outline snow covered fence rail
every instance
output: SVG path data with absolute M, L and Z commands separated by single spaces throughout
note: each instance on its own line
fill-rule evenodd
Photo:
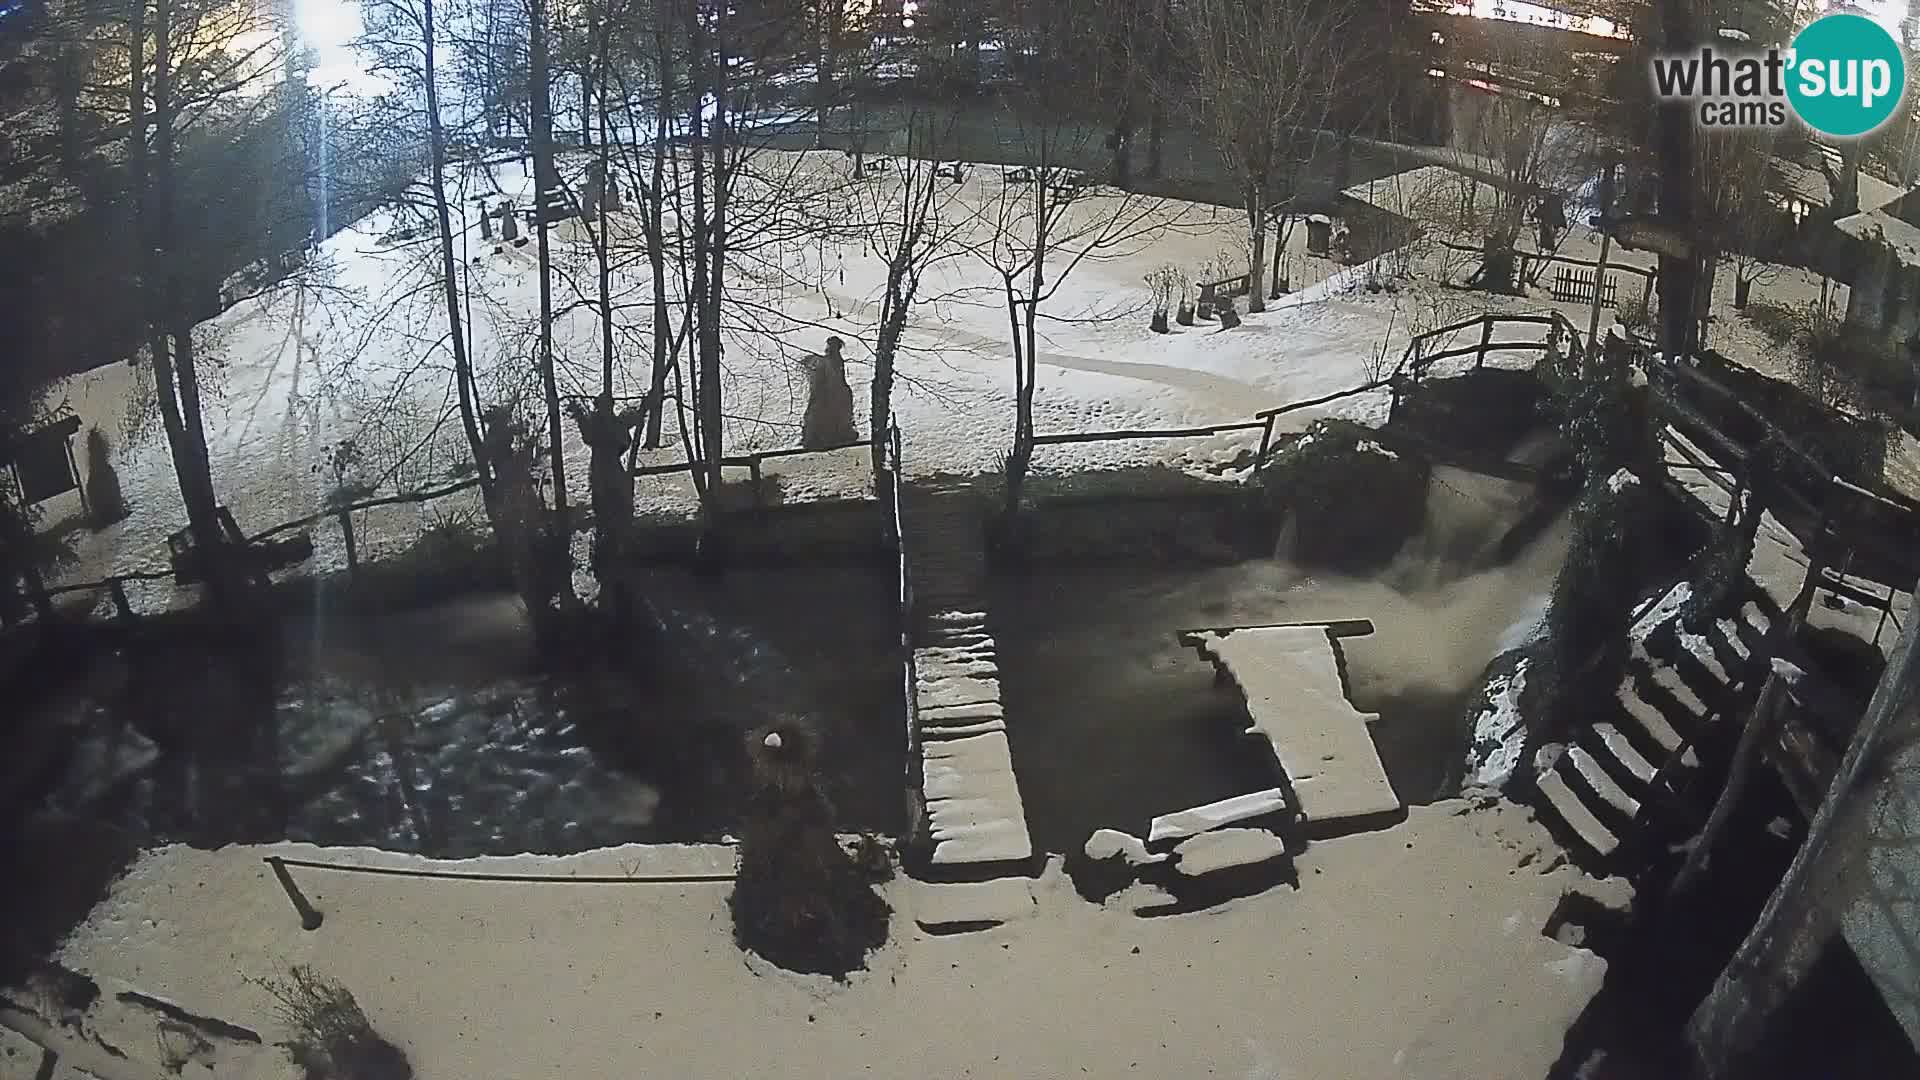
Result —
M 1505 351 L 1534 351 L 1550 354 L 1559 353 L 1563 340 L 1575 355 L 1583 351 L 1580 332 L 1563 314 L 1555 311 L 1542 315 L 1511 315 L 1491 313 L 1464 320 L 1417 335 L 1409 343 L 1390 379 L 1405 377 L 1417 382 L 1436 362 L 1470 355 L 1474 357 L 1474 371 L 1484 368 L 1488 352 Z M 1494 340 L 1495 329 L 1504 325 L 1548 326 L 1547 338 L 1539 340 Z M 1428 351 L 1428 343 L 1440 340 L 1449 340 L 1460 331 L 1477 327 L 1481 330 L 1480 342 L 1474 344 Z

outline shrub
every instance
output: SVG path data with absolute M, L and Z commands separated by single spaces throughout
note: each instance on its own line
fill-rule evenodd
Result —
M 787 723 L 760 727 L 750 733 L 747 749 L 751 762 L 753 789 L 742 834 L 736 882 L 729 902 L 737 944 L 786 969 L 843 979 L 848 972 L 865 967 L 865 954 L 885 943 L 891 910 L 869 883 L 870 867 L 861 866 L 840 844 L 833 829 L 833 813 L 816 775 L 817 735 L 803 724 Z
M 94 528 L 100 529 L 126 518 L 130 513 L 120 482 L 111 460 L 112 450 L 107 437 L 98 427 L 91 427 L 87 437 L 88 472 L 86 480 L 86 494 Z
M 1424 523 L 1429 464 L 1381 447 L 1370 428 L 1346 421 L 1322 421 L 1274 457 L 1259 475 L 1272 508 L 1291 517 L 1297 533 L 1292 557 L 1303 563 L 1329 565 L 1348 570 L 1368 569 L 1389 560 Z
M 304 966 L 294 966 L 286 980 L 263 980 L 261 985 L 280 1002 L 279 1015 L 293 1035 L 286 1047 L 307 1080 L 411 1080 L 414 1073 L 403 1052 L 375 1032 L 350 991 Z
M 1656 313 L 1655 307 L 1642 296 L 1636 295 L 1619 299 L 1616 306 L 1616 319 L 1623 326 L 1637 334 L 1642 334 L 1652 327 Z

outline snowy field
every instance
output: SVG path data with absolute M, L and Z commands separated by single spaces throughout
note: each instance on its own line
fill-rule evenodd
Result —
M 1118 212 L 1134 223 L 1063 276 L 1054 270 L 1041 324 L 1035 422 L 1039 433 L 1196 426 L 1242 421 L 1258 410 L 1353 387 L 1398 360 L 1414 333 L 1493 311 L 1516 314 L 1559 310 L 1584 332 L 1588 310 L 1534 287 L 1532 297 L 1498 297 L 1439 284 L 1464 279 L 1472 259 L 1428 241 L 1350 269 L 1304 254 L 1304 227 L 1290 237 L 1294 280 L 1315 282 L 1229 332 L 1206 322 L 1162 336 L 1150 331 L 1147 272 L 1170 265 L 1202 280 L 1209 265 L 1244 260 L 1243 216 L 1235 210 L 1100 192 L 1077 203 L 1068 226 Z M 206 419 L 216 488 L 249 534 L 317 511 L 333 484 L 328 449 L 352 439 L 361 458 L 347 476 L 386 495 L 441 486 L 464 456 L 432 232 L 397 240 L 394 215 L 383 211 L 328 239 L 308 272 L 203 324 L 198 330 L 214 391 Z M 847 342 L 848 373 L 862 430 L 885 264 L 866 221 L 886 221 L 899 201 L 898 173 L 853 182 L 840 152 L 760 153 L 739 212 L 755 223 L 732 258 L 725 354 L 726 443 L 734 455 L 796 446 L 807 388 L 802 361 L 836 333 Z M 938 192 L 936 213 L 946 239 L 925 275 L 900 357 L 894 399 L 909 475 L 993 472 L 1013 439 L 1013 368 L 995 239 L 1024 190 L 995 166 L 978 166 Z M 537 426 L 544 414 L 536 375 L 538 279 L 534 250 L 483 241 L 475 197 L 529 204 L 530 180 L 519 162 L 469 170 L 456 181 L 462 292 L 484 401 L 514 401 Z M 152 416 L 144 364 L 112 364 L 65 381 L 49 397 L 117 438 L 115 458 L 134 516 L 100 534 L 78 533 L 81 558 L 64 581 L 165 565 L 165 535 L 186 525 L 163 435 Z M 601 338 L 592 250 L 584 225 L 568 220 L 553 229 L 556 351 L 562 395 L 583 399 L 599 391 Z M 1231 474 L 1258 441 L 1258 431 L 1209 437 L 1042 446 L 1035 453 L 1036 474 L 1159 463 L 1203 476 Z M 634 215 L 612 220 L 616 394 L 636 400 L 649 385 L 652 283 Z M 863 497 L 872 489 L 865 451 L 778 458 L 765 468 L 782 501 Z M 362 557 L 392 555 L 434 523 L 479 514 L 471 491 L 429 504 L 380 508 L 355 515 Z M 1731 306 L 1732 268 L 1717 274 L 1713 345 L 1768 374 L 1791 375 L 1784 354 Z M 1447 174 L 1432 165 L 1354 189 L 1353 195 L 1422 218 Z M 639 479 L 635 509 L 646 519 L 685 519 L 698 505 L 683 473 Z M 1819 279 L 1783 266 L 1755 290 L 1755 298 L 1797 306 L 1820 296 Z M 1387 396 L 1376 392 L 1283 417 L 1290 430 L 1327 415 L 1381 421 Z M 569 495 L 584 504 L 587 454 L 570 419 L 565 425 Z M 344 566 L 343 537 L 331 522 L 313 528 L 316 571 Z M 189 595 L 161 582 L 130 587 L 140 608 L 171 607 Z M 1920 490 L 1920 449 L 1908 439 L 1889 471 Z M 664 448 L 639 455 L 642 465 L 684 460 L 671 409 Z M 1559 251 L 1591 260 L 1599 239 L 1577 225 Z M 75 494 L 49 504 L 50 524 L 79 511 Z M 1648 253 L 1614 251 L 1614 262 L 1649 266 Z M 1049 263 L 1062 266 L 1078 250 L 1070 241 Z M 1363 288 L 1368 277 L 1394 282 L 1392 291 Z M 1538 354 L 1517 352 L 1497 362 L 1529 363 Z M 1620 275 L 1621 293 L 1637 291 L 1638 277 Z M 1844 285 L 1831 298 L 1844 311 Z
M 382 212 L 326 241 L 309 274 L 236 305 L 197 330 L 216 391 L 206 417 L 216 488 L 248 533 L 317 511 L 333 482 L 326 453 L 342 439 L 356 442 L 362 462 L 350 475 L 385 494 L 440 485 L 465 453 L 455 408 L 443 297 L 432 281 L 438 253 L 429 235 L 392 243 L 393 216 Z M 1243 216 L 1217 207 L 1097 194 L 1075 212 L 1092 218 L 1125 198 L 1140 224 L 1057 280 L 1041 321 L 1036 423 L 1040 432 L 1199 425 L 1249 419 L 1254 411 L 1360 383 L 1376 351 L 1398 356 L 1407 338 L 1406 317 L 1367 294 L 1333 295 L 1353 274 L 1327 279 L 1231 332 L 1206 323 L 1162 336 L 1149 331 L 1147 271 L 1172 264 L 1195 276 L 1242 244 Z M 1014 417 L 1008 319 L 990 250 L 997 222 L 1018 190 L 997 167 L 977 167 L 940 199 L 951 240 L 927 273 L 904 345 L 895 399 L 910 474 L 991 471 L 1010 444 Z M 727 441 L 730 454 L 796 446 L 806 387 L 801 359 L 843 336 L 863 430 L 872 344 L 886 266 L 857 228 L 825 241 L 783 238 L 800 228 L 784 218 L 736 256 L 729 287 L 734 319 L 726 340 Z M 51 397 L 119 438 L 115 460 L 134 512 L 127 522 L 83 539 L 83 559 L 68 581 L 164 563 L 164 536 L 186 524 L 161 431 L 134 403 L 150 398 L 145 365 L 113 364 L 67 380 Z M 519 401 L 528 416 L 542 416 L 535 367 L 539 280 L 533 250 L 482 242 L 474 195 L 504 193 L 526 206 L 530 182 L 517 162 L 463 177 L 463 281 L 483 399 Z M 563 395 L 589 396 L 599 389 L 600 332 L 590 245 L 578 221 L 554 229 L 556 341 Z M 635 398 L 647 389 L 652 285 L 631 215 L 615 219 L 616 393 Z M 1216 472 L 1257 440 L 1257 432 L 1217 438 L 1041 447 L 1034 465 L 1041 472 L 1158 462 Z M 791 213 L 860 215 L 887 206 L 900 181 L 889 175 L 851 186 L 839 152 L 760 155 L 815 203 Z M 865 453 L 783 458 L 767 467 L 787 500 L 861 496 L 871 488 Z M 356 517 L 363 553 L 375 557 L 405 545 L 425 525 L 478 504 L 458 496 L 424 507 L 382 508 Z M 686 516 L 696 505 L 685 474 L 642 479 L 635 499 L 643 516 Z M 567 422 L 569 494 L 585 502 L 586 450 Z M 338 567 L 344 557 L 337 528 L 315 528 L 318 568 Z M 1305 230 L 1295 230 L 1296 277 L 1324 278 L 1337 268 L 1299 252 Z M 1341 415 L 1379 419 L 1383 395 L 1337 402 Z M 643 464 L 683 459 L 670 417 L 668 447 L 640 457 Z M 71 494 L 49 508 L 54 521 L 78 509 Z M 173 591 L 163 583 L 144 591 L 147 605 Z M 1329 409 L 1293 417 L 1299 427 Z

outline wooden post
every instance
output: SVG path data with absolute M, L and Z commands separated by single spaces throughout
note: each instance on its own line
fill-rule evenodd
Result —
M 752 495 L 753 505 L 756 510 L 762 508 L 761 483 L 762 479 L 761 460 L 757 455 L 749 458 L 750 482 L 752 489 Z
M 123 619 L 131 621 L 135 618 L 125 591 L 123 578 L 114 577 L 107 580 L 109 592 L 117 614 Z
M 348 565 L 349 575 L 357 573 L 357 550 L 356 539 L 350 510 L 343 509 L 336 516 L 341 529 L 343 536 Z
M 1256 459 L 1256 466 L 1263 465 L 1267 458 L 1271 445 L 1275 424 L 1277 418 L 1275 414 L 1270 414 L 1265 417 L 1265 422 L 1260 447 Z
M 1667 897 L 1669 903 L 1681 898 L 1692 890 L 1708 867 L 1711 853 L 1747 786 L 1765 741 L 1770 738 L 1781 711 L 1785 683 L 1796 676 L 1792 669 L 1775 660 L 1760 694 L 1743 727 L 1730 764 L 1726 783 L 1714 804 L 1705 825 L 1693 839 L 1685 861 L 1670 885 Z
M 323 924 L 323 915 L 307 900 L 294 883 L 281 858 L 276 856 L 267 859 L 277 880 L 300 916 L 303 929 L 309 931 L 317 930 Z
M 1588 342 L 1597 341 L 1602 303 L 1602 293 L 1612 238 L 1611 233 L 1603 233 L 1595 274 L 1595 290 L 1588 328 Z
M 1486 351 L 1490 343 L 1493 330 L 1494 317 L 1490 315 L 1483 317 L 1482 322 L 1483 329 L 1482 340 L 1476 355 L 1475 371 L 1480 370 L 1484 364 Z

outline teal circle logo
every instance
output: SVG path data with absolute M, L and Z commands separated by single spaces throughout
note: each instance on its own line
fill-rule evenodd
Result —
M 1801 30 L 1793 41 L 1786 86 L 1789 102 L 1802 121 L 1818 132 L 1835 137 L 1858 137 L 1874 131 L 1890 118 L 1902 100 L 1906 86 L 1905 62 L 1900 47 L 1888 31 L 1875 21 L 1857 14 L 1835 14 L 1822 17 Z

